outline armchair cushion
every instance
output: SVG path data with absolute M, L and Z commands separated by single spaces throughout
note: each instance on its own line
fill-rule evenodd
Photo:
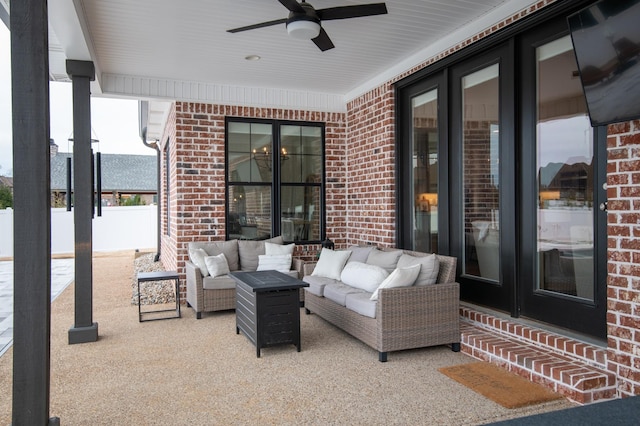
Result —
M 203 279 L 203 289 L 208 290 L 216 290 L 235 289 L 235 281 L 228 275 L 225 275 L 214 278 L 210 276 Z
M 224 241 L 218 241 L 207 243 L 204 247 L 205 251 L 211 256 L 215 256 L 220 254 L 224 254 L 226 258 L 228 266 L 230 271 L 235 271 L 239 269 L 238 244 L 238 240 L 234 240 Z

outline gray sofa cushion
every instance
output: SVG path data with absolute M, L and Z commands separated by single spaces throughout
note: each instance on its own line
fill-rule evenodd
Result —
M 324 295 L 324 289 L 327 284 L 334 284 L 338 282 L 333 279 L 325 277 L 319 276 L 308 275 L 303 277 L 303 281 L 309 284 L 307 288 L 311 293 L 321 297 Z
M 214 278 L 210 276 L 203 278 L 203 288 L 206 290 L 227 289 L 231 289 L 235 288 L 235 281 L 231 277 L 227 275 L 222 275 L 224 276 L 219 276 Z
M 347 249 L 352 252 L 347 262 L 355 262 L 353 261 L 365 263 L 371 251 L 376 248 L 373 246 L 352 246 Z
M 256 271 L 258 265 L 259 255 L 265 255 L 265 242 L 270 242 L 276 244 L 283 244 L 283 239 L 281 235 L 267 240 L 258 241 L 248 240 L 242 240 L 238 241 L 238 249 L 240 268 L 241 271 Z
M 324 289 L 324 297 L 342 306 L 346 306 L 346 298 L 348 294 L 357 293 L 366 293 L 364 290 L 358 289 L 347 285 L 340 282 L 332 283 L 326 285 Z M 367 293 L 370 297 L 371 293 Z
M 435 284 L 437 280 L 439 269 L 439 262 L 437 257 L 434 253 L 423 257 L 420 257 L 403 254 L 399 259 L 397 265 L 398 268 L 406 268 L 419 263 L 421 266 L 419 274 L 415 282 L 415 285 L 426 285 Z
M 370 300 L 371 293 L 365 292 L 363 293 L 353 293 L 347 294 L 346 299 L 346 308 L 351 310 L 362 315 L 372 318 L 376 318 L 376 312 L 377 302 Z
M 385 269 L 389 273 L 393 272 L 393 271 L 397 266 L 398 261 L 400 257 L 403 253 L 401 250 L 383 251 L 375 249 L 371 251 L 367 259 L 366 263 L 379 266 Z
M 196 245 L 202 248 L 211 256 L 215 256 L 220 254 L 224 254 L 228 264 L 230 271 L 235 271 L 239 269 L 238 244 L 238 240 L 230 240 L 228 241 L 216 241 L 204 243 L 190 243 L 190 245 Z

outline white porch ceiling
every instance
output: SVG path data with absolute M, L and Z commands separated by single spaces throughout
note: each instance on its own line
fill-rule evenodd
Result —
M 311 42 L 288 37 L 284 24 L 233 34 L 225 30 L 286 17 L 289 11 L 276 0 L 49 0 L 50 32 L 50 75 L 52 80 L 66 80 L 65 59 L 93 60 L 96 70 L 96 81 L 92 89 L 93 96 L 124 97 L 155 101 L 180 100 L 271 107 L 297 108 L 331 111 L 344 111 L 346 102 L 458 43 L 535 4 L 538 0 L 386 0 L 388 15 L 322 22 L 336 47 L 323 53 Z M 309 0 L 316 9 L 378 2 L 382 0 Z M 261 56 L 259 61 L 246 61 L 248 54 Z M 0 6 L 6 9 L 8 0 L 1 0 Z

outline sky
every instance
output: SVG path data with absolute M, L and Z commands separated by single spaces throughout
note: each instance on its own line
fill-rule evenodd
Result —
M 98 139 L 99 143 L 93 144 L 92 148 L 102 153 L 119 154 L 154 155 L 156 151 L 145 146 L 139 136 L 138 113 L 138 104 L 137 100 L 112 99 L 92 96 L 91 103 L 92 129 L 92 138 Z M 10 39 L 9 31 L 4 24 L 0 21 L 0 175 L 12 176 L 13 166 L 12 149 L 11 90 Z M 59 152 L 72 152 L 73 146 L 68 140 L 72 135 L 73 128 L 72 107 L 72 83 L 51 82 L 50 87 L 50 136 L 59 147 Z

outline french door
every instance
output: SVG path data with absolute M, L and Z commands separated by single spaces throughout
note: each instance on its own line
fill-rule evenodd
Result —
M 521 180 L 522 196 L 520 200 L 522 237 L 520 245 L 521 255 L 518 304 L 519 314 L 599 337 L 606 337 L 606 211 L 600 209 L 606 200 L 606 127 L 592 128 L 579 79 L 570 36 L 561 32 L 563 21 L 528 34 L 521 39 L 520 50 L 523 74 L 520 89 L 522 95 L 521 112 Z
M 600 338 L 606 337 L 606 211 L 599 208 L 606 205 L 606 128 L 591 128 L 565 19 L 562 15 L 546 21 L 492 47 L 452 62 L 421 79 L 415 79 L 398 91 L 398 114 L 398 242 L 402 247 L 451 255 L 458 257 L 458 280 L 461 284 L 461 299 L 508 313 L 514 317 L 525 317 Z
M 504 44 L 451 68 L 451 100 L 450 117 L 451 151 L 450 162 L 453 173 L 449 217 L 451 224 L 451 249 L 458 256 L 462 298 L 505 311 L 511 311 L 514 293 L 515 235 L 511 230 L 514 226 L 514 211 L 513 200 L 514 148 L 512 95 L 510 71 L 512 67 L 509 44 Z

